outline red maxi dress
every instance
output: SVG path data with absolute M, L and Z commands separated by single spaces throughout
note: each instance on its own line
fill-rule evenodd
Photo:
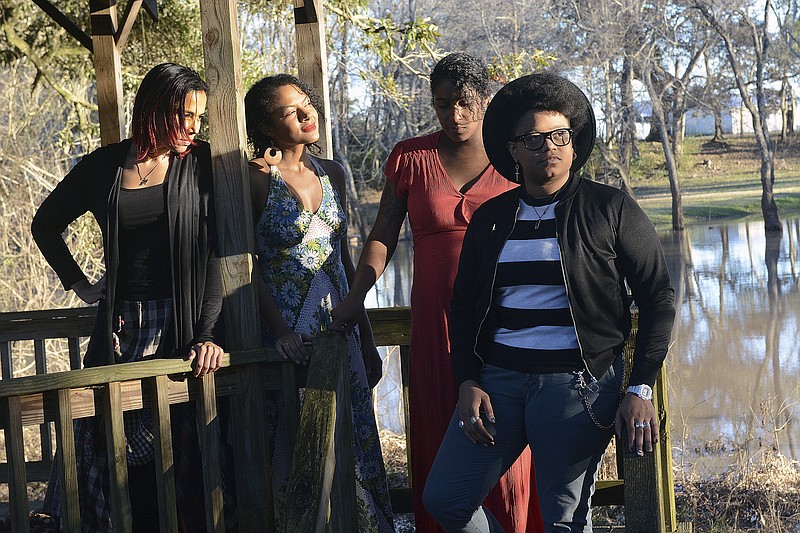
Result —
M 473 213 L 483 202 L 516 186 L 489 166 L 465 194 L 456 189 L 439 159 L 437 146 L 442 131 L 402 141 L 395 146 L 387 161 L 384 174 L 396 187 L 398 198 L 406 199 L 414 246 L 414 272 L 411 296 L 412 320 L 410 343 L 409 396 L 411 425 L 410 432 L 412 486 L 416 531 L 420 533 L 433 533 L 443 531 L 423 508 L 422 495 L 426 479 L 457 403 L 458 397 L 451 370 L 448 330 L 452 292 L 465 231 Z M 537 533 L 543 530 L 535 488 L 530 452 L 527 447 L 522 455 L 483 502 L 508 533 Z

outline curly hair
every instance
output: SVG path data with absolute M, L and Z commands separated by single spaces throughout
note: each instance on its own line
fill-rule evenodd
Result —
M 496 94 L 490 103 L 484 116 L 483 131 L 484 145 L 493 165 L 501 174 L 510 179 L 514 174 L 514 162 L 505 145 L 514 135 L 523 117 L 530 111 L 546 111 L 560 113 L 568 119 L 573 133 L 572 143 L 577 155 L 572 170 L 577 172 L 586 161 L 594 145 L 596 133 L 595 119 L 591 105 L 583 91 L 570 81 L 554 73 L 546 72 L 524 76 L 509 83 Z
M 192 92 L 208 92 L 208 88 L 197 72 L 188 67 L 172 63 L 162 63 L 152 68 L 144 77 L 137 91 L 132 112 L 131 136 L 136 152 L 136 160 L 139 161 L 155 156 L 160 144 L 175 145 L 179 139 L 188 137 L 183 118 L 185 112 L 184 105 L 187 95 Z M 158 137 L 165 135 L 164 139 Z M 181 117 L 180 121 L 175 117 Z
M 254 157 L 261 157 L 267 149 L 274 145 L 274 139 L 263 132 L 259 126 L 266 121 L 271 120 L 271 116 L 277 97 L 277 91 L 280 87 L 292 85 L 308 96 L 313 107 L 319 112 L 323 109 L 322 102 L 306 83 L 292 75 L 283 73 L 266 77 L 255 83 L 247 92 L 244 99 L 247 137 L 254 150 Z
M 436 64 L 430 75 L 430 87 L 432 94 L 443 81 L 448 81 L 473 104 L 471 100 L 476 99 L 475 104 L 488 98 L 491 93 L 489 73 L 486 65 L 482 60 L 464 52 L 455 52 L 444 57 Z

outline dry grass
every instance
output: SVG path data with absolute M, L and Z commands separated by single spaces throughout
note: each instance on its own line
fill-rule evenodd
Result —
M 768 531 L 777 533 L 800 531 L 800 464 L 768 449 L 749 459 L 741 455 L 737 463 L 721 475 L 711 478 L 702 478 L 691 473 L 676 472 L 676 497 L 680 519 L 693 522 L 697 531 Z

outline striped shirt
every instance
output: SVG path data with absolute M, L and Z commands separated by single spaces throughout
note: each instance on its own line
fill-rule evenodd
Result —
M 569 306 L 556 235 L 555 202 L 531 205 L 521 198 L 516 224 L 499 255 L 489 318 L 493 334 L 493 342 L 486 358 L 487 363 L 514 371 L 530 373 L 556 373 L 582 369 L 584 365 L 580 356 L 578 342 Z M 526 199 L 536 204 L 535 200 Z

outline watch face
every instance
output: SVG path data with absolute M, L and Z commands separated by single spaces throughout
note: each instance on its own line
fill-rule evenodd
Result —
M 652 400 L 653 392 L 651 387 L 645 384 L 634 386 L 628 387 L 627 392 L 635 394 L 641 398 L 645 400 Z

